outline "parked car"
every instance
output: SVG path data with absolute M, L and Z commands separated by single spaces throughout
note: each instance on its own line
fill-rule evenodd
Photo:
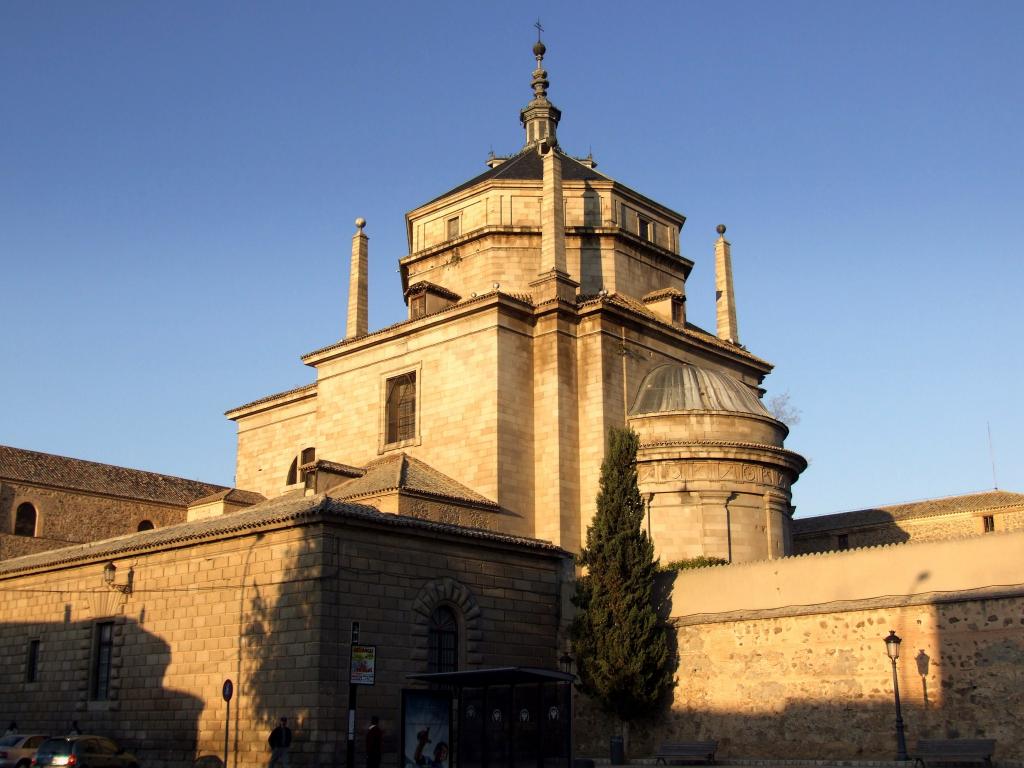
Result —
M 124 750 L 113 740 L 107 737 L 94 735 L 79 735 L 73 736 L 49 738 L 40 745 L 31 763 L 32 768 L 139 768 L 138 759 L 132 754 Z
M 0 768 L 28 768 L 37 749 L 49 737 L 39 734 L 17 734 L 13 735 L 0 737 Z

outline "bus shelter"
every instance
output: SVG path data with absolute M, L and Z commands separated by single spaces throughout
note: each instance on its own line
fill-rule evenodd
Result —
M 572 685 L 576 676 L 562 671 L 527 667 L 504 667 L 487 669 L 409 675 L 408 679 L 428 684 L 428 689 L 403 690 L 402 737 L 403 766 L 425 768 L 573 768 L 573 738 Z M 448 742 L 442 745 L 445 730 L 440 718 L 443 711 L 450 713 L 454 721 L 448 727 Z

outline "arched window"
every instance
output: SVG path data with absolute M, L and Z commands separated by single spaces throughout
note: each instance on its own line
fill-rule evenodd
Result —
M 286 479 L 286 484 L 290 486 L 305 480 L 306 471 L 301 469 L 302 466 L 315 462 L 316 458 L 315 447 L 306 447 L 301 450 L 298 456 L 293 459 L 289 467 Z
M 25 502 L 17 507 L 14 531 L 14 535 L 33 537 L 36 535 L 36 531 L 37 515 L 35 507 L 29 502 Z
M 458 666 L 458 621 L 454 612 L 450 607 L 442 605 L 435 608 L 430 617 L 428 629 L 428 672 L 447 672 L 456 671 Z
M 154 523 L 147 519 L 139 522 L 137 527 L 137 531 L 140 532 L 154 529 Z
M 386 415 L 385 431 L 386 435 L 386 443 L 390 444 L 415 438 L 416 434 L 416 372 L 410 372 L 387 380 Z

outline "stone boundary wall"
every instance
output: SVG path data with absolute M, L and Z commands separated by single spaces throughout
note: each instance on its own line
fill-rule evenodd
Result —
M 675 580 L 671 606 L 679 661 L 674 701 L 661 714 L 633 725 L 629 733 L 629 757 L 650 757 L 664 740 L 719 739 L 719 759 L 891 760 L 895 755 L 895 715 L 891 664 L 882 639 L 893 629 L 904 639 L 897 665 L 908 749 L 912 752 L 918 738 L 988 737 L 997 739 L 996 762 L 1024 760 L 1019 737 L 1024 708 L 1024 570 L 1020 566 L 1024 532 L 963 541 L 891 546 L 681 572 Z M 582 696 L 578 697 L 578 755 L 606 756 L 608 735 L 619 730 Z
M 705 616 L 768 610 L 791 612 L 801 606 L 819 606 L 831 603 L 891 597 L 893 601 L 905 601 L 924 594 L 954 593 L 1022 584 L 1024 576 L 1020 563 L 1024 549 L 1024 530 L 959 540 L 897 545 L 808 555 L 680 572 L 676 579 L 671 608 L 672 618 L 688 621 Z

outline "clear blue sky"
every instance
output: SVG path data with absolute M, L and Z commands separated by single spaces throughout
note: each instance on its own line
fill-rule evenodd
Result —
M 564 111 L 559 138 L 571 154 L 593 152 L 601 171 L 687 215 L 681 247 L 697 264 L 688 286 L 690 320 L 712 329 L 714 225 L 727 223 L 733 248 L 741 341 L 777 366 L 766 382 L 770 395 L 788 391 L 803 417 L 787 444 L 812 462 L 793 492 L 801 516 L 984 489 L 993 484 L 985 424 L 991 423 L 999 486 L 1024 492 L 1022 305 L 1024 298 L 1024 82 L 1024 2 L 884 2 L 546 3 L 531 7 L 494 3 L 26 2 L 0 4 L 0 443 L 231 484 L 234 470 L 234 425 L 221 416 L 230 407 L 314 380 L 298 357 L 343 335 L 352 221 L 363 215 L 371 241 L 371 329 L 404 317 L 396 263 L 406 252 L 403 213 L 483 170 L 488 149 L 510 154 L 523 144 L 517 111 L 529 100 L 534 18 L 543 17 L 552 100 Z

